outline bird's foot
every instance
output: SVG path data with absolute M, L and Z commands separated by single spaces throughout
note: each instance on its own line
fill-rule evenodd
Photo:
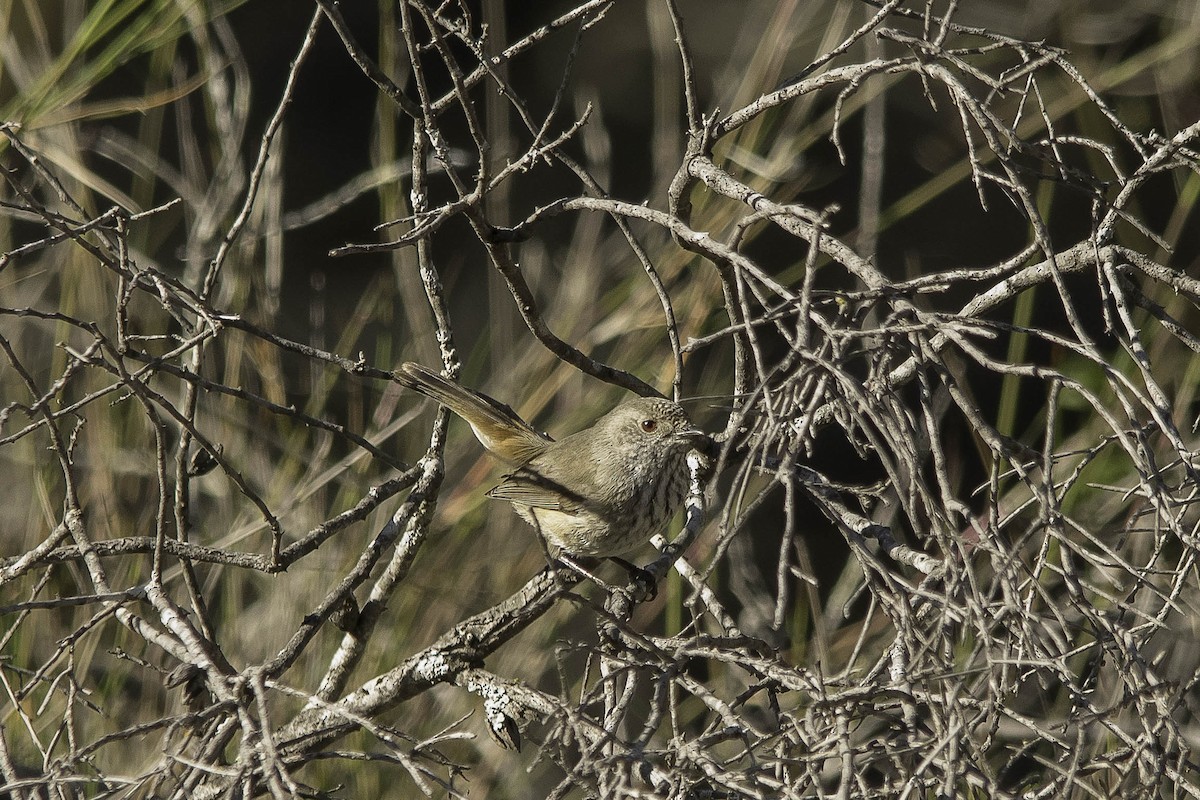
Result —
M 637 602 L 651 602 L 657 597 L 657 581 L 652 573 L 624 559 L 617 557 L 610 557 L 611 560 L 625 568 L 629 574 L 632 586 L 636 593 L 635 598 Z

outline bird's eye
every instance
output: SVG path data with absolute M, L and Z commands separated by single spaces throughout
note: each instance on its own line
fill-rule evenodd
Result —
M 652 433 L 657 429 L 658 425 L 657 420 L 650 418 L 652 419 L 645 419 L 640 422 L 640 427 L 643 432 L 648 433 Z

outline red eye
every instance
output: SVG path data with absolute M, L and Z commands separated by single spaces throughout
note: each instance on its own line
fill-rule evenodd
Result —
M 657 429 L 658 423 L 656 419 L 645 419 L 641 421 L 640 426 L 641 430 L 646 433 L 652 433 Z

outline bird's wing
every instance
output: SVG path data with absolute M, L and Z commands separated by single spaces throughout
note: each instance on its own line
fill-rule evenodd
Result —
M 523 468 L 504 476 L 500 483 L 487 492 L 488 497 L 526 506 L 570 513 L 580 510 L 585 504 L 581 497 L 530 468 Z

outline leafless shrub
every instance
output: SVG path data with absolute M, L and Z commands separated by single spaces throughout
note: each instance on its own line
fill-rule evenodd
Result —
M 645 204 L 608 192 L 603 128 L 571 82 L 571 66 L 615 4 L 583 1 L 513 37 L 459 3 L 399 3 L 391 64 L 372 59 L 334 3 L 320 0 L 265 131 L 251 133 L 246 64 L 225 18 L 178 18 L 195 59 L 169 68 L 177 151 L 107 130 L 87 144 L 94 156 L 155 177 L 135 199 L 75 156 L 80 126 L 5 124 L 4 256 L 0 256 L 0 344 L 4 357 L 0 450 L 6 475 L 2 773 L 9 797 L 298 795 L 353 788 L 433 796 L 668 797 L 1195 797 L 1196 527 L 1192 413 L 1199 285 L 1168 256 L 1182 226 L 1147 220 L 1148 198 L 1197 181 L 1197 121 L 1166 135 L 1126 123 L 1061 49 L 958 24 L 953 14 L 884 2 L 792 79 L 762 84 L 729 111 L 706 105 L 679 2 L 650 4 L 655 64 L 681 102 L 678 129 L 655 140 L 657 190 Z M 488 329 L 514 401 L 533 414 L 562 389 L 559 426 L 600 413 L 582 395 L 580 374 L 637 392 L 654 391 L 633 373 L 671 362 L 672 389 L 714 395 L 723 450 L 714 465 L 697 464 L 687 518 L 650 571 L 669 578 L 654 603 L 538 565 L 540 549 L 480 545 L 477 478 L 442 414 L 427 428 L 388 377 L 401 351 L 459 370 L 458 309 L 442 278 L 465 246 L 478 283 L 492 275 Z M 1028 233 L 1000 263 L 923 269 L 900 279 L 875 264 L 881 177 L 865 156 L 857 242 L 839 233 L 840 208 L 811 206 L 784 169 L 806 113 L 822 103 L 839 153 L 847 119 L 865 109 L 864 142 L 891 94 L 917 85 L 930 109 L 955 116 L 963 170 L 988 214 L 1018 216 Z M 280 138 L 291 103 L 309 89 L 306 62 L 318 36 L 334 34 L 385 104 L 379 135 L 410 148 L 299 211 L 284 213 Z M 308 340 L 299 335 L 278 239 L 368 191 L 378 191 L 381 240 L 340 246 L 334 255 L 385 253 L 395 270 L 363 291 L 346 327 L 325 343 L 320 303 L 309 305 Z M 575 227 L 575 253 L 641 264 L 616 307 L 595 308 L 613 276 L 582 256 L 551 272 L 535 243 L 563 219 Z M 560 87 L 536 104 L 509 67 L 552 43 L 564 54 Z M 1047 186 L 1091 209 L 1084 234 L 1067 241 L 1043 208 Z M 520 590 L 474 611 L 458 595 L 482 579 Z M 821 441 L 856 459 L 854 482 L 821 474 Z M 1089 110 L 1090 129 L 1065 124 L 1055 106 L 1065 97 Z M 525 356 L 502 316 L 514 309 L 536 344 Z M 434 516 L 440 501 L 463 534 L 455 539 Z M 846 543 L 846 559 L 827 558 L 821 541 Z M 242 142 L 262 135 L 255 158 L 242 161 Z M 185 268 L 168 263 L 168 229 Z M 1171 197 L 1177 221 L 1194 209 Z

